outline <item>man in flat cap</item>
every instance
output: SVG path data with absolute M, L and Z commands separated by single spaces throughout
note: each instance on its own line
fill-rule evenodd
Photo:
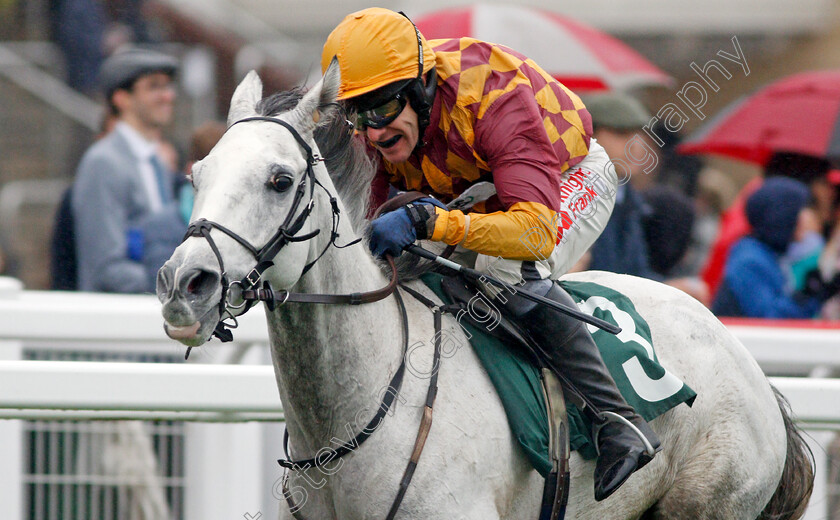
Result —
M 157 270 L 178 244 L 186 228 L 178 213 L 174 193 L 174 173 L 167 168 L 160 152 L 161 132 L 172 121 L 176 93 L 172 80 L 177 68 L 177 61 L 170 56 L 145 49 L 132 48 L 115 53 L 105 61 L 100 71 L 99 81 L 110 111 L 117 120 L 113 129 L 88 149 L 81 160 L 72 189 L 71 203 L 76 243 L 78 288 L 85 291 L 135 293 L 153 292 Z

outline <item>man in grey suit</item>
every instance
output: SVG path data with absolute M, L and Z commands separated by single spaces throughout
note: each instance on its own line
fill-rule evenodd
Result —
M 155 278 L 158 269 L 174 250 L 187 228 L 179 216 L 174 195 L 174 173 L 165 167 L 159 151 L 163 130 L 172 120 L 176 93 L 172 82 L 177 66 L 176 60 L 170 56 L 144 49 L 133 48 L 115 53 L 105 61 L 100 72 L 100 82 L 110 109 L 117 119 L 113 130 L 91 146 L 81 160 L 72 189 L 71 204 L 74 222 L 79 290 L 86 291 L 133 293 L 154 292 Z

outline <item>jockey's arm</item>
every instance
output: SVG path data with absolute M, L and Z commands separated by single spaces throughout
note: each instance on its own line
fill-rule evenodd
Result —
M 437 208 L 434 228 L 429 238 L 452 245 L 457 244 L 481 254 L 517 260 L 544 260 L 552 256 L 557 248 L 571 249 L 565 253 L 578 258 L 600 234 L 609 218 L 613 205 L 616 180 L 614 170 L 606 168 L 608 159 L 602 148 L 592 141 L 592 150 L 588 150 L 590 141 L 582 128 L 571 127 L 552 143 L 536 105 L 530 107 L 526 96 L 509 96 L 505 103 L 495 103 L 476 124 L 475 149 L 484 157 L 493 174 L 493 180 L 503 211 L 485 214 L 471 213 L 467 215 L 457 210 L 448 211 Z M 561 164 L 556 149 L 564 146 L 572 158 Z

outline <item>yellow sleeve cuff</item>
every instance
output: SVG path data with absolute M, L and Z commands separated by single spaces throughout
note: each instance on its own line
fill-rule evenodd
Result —
M 462 211 L 458 210 L 454 210 L 448 211 L 436 206 L 435 209 L 437 217 L 435 221 L 435 225 L 430 240 L 435 241 L 441 241 L 450 245 L 456 245 L 464 239 L 467 230 L 466 217 Z

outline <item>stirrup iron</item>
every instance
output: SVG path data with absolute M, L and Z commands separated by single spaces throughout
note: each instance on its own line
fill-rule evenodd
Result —
M 619 422 L 624 424 L 630 428 L 641 441 L 645 448 L 645 452 L 649 457 L 653 458 L 657 452 L 647 437 L 643 434 L 639 428 L 626 418 L 614 412 L 608 411 L 601 411 L 599 418 L 601 422 L 595 426 L 594 438 L 595 442 L 596 451 L 600 456 L 598 437 L 602 428 L 609 422 Z

